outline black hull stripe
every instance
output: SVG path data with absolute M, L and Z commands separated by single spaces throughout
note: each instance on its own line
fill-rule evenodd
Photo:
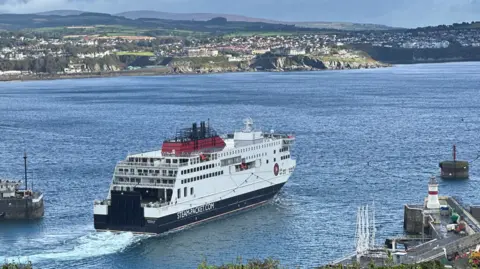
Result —
M 185 229 L 204 223 L 214 220 L 221 217 L 236 213 L 236 212 L 245 211 L 258 207 L 268 202 L 268 200 L 266 200 L 249 206 L 240 208 L 232 211 L 220 214 L 206 219 L 198 221 L 178 227 L 168 231 L 169 232 L 176 232 Z M 115 230 L 105 230 L 99 229 L 96 231 L 101 232 L 116 232 L 120 233 L 125 231 Z M 157 235 L 157 233 L 143 232 L 132 232 L 135 234 Z
M 94 226 L 97 231 L 128 231 L 136 233 L 157 234 L 178 230 L 205 222 L 232 213 L 255 207 L 264 203 L 271 199 L 282 187 L 285 183 L 282 183 L 252 192 L 215 202 L 211 208 L 196 214 L 190 213 L 184 215 L 175 213 L 167 216 L 156 219 L 145 219 L 143 216 L 143 208 L 139 207 L 139 198 L 135 194 L 121 195 L 112 195 L 111 205 L 108 209 L 109 215 L 94 215 Z

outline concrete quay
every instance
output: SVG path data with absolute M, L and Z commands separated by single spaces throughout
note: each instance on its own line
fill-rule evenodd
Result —
M 438 185 L 433 177 L 430 181 L 428 195 L 425 199 L 423 204 L 404 206 L 404 230 L 410 236 L 395 237 L 386 240 L 384 247 L 376 247 L 365 250 L 357 247 L 357 251 L 330 263 L 330 265 L 347 265 L 357 263 L 364 269 L 373 261 L 376 265 L 395 264 L 412 264 L 436 260 L 447 261 L 456 255 L 466 253 L 474 249 L 480 242 L 480 210 L 473 206 L 469 208 L 465 206 L 454 197 L 438 195 Z

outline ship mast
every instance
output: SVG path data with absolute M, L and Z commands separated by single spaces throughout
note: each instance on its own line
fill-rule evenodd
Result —
M 24 170 L 25 176 L 24 174 L 25 182 L 25 190 L 29 189 L 28 188 L 27 181 L 27 155 L 25 150 L 24 153 Z

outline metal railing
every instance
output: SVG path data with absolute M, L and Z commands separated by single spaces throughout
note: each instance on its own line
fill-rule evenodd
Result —
M 94 205 L 105 205 L 109 206 L 111 205 L 111 201 L 109 199 L 107 200 L 94 200 Z
M 480 223 L 458 202 L 457 201 L 454 197 L 450 197 L 446 199 L 449 206 L 455 209 L 456 213 L 463 217 L 464 221 L 472 228 L 474 232 L 479 233 L 480 233 Z
M 464 237 L 463 237 L 442 246 L 438 246 L 438 248 L 427 252 L 419 256 L 410 258 L 417 262 L 424 262 L 433 260 L 438 258 L 446 254 L 444 253 L 450 254 L 455 252 L 459 252 L 466 251 L 471 248 L 473 248 L 480 243 L 480 234 L 476 234 Z M 445 248 L 445 250 L 442 249 Z
M 165 207 L 169 205 L 170 205 L 171 202 L 164 202 L 162 203 L 156 202 L 151 204 L 149 203 L 143 203 L 142 202 L 141 207 L 152 208 L 158 208 Z
M 341 263 L 346 261 L 350 261 L 355 257 L 357 253 L 355 252 L 348 254 L 345 256 L 339 258 L 335 260 L 328 263 L 328 264 L 335 265 L 341 264 Z
M 170 188 L 174 186 L 174 183 L 170 184 L 166 183 L 146 182 L 122 182 L 114 181 L 115 185 L 114 186 L 116 187 L 129 186 L 129 187 L 134 186 L 144 186 L 157 187 L 161 187 Z
M 176 163 L 178 164 L 172 163 L 162 163 L 142 162 L 135 162 L 121 161 L 116 164 L 118 165 L 122 165 L 130 167 L 134 166 L 137 167 L 147 167 L 152 168 L 150 167 L 167 168 L 176 168 L 186 166 L 190 163 Z
M 158 173 L 150 173 L 152 174 L 146 173 L 130 173 L 132 172 L 126 173 L 116 172 L 115 171 L 114 176 L 127 176 L 144 178 L 145 177 L 155 177 L 156 179 L 160 179 L 164 178 L 169 179 L 174 179 L 176 178 L 178 174 L 166 175 Z

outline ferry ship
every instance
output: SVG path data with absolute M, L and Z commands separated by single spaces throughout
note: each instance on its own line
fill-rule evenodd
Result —
M 252 119 L 248 118 L 244 122 L 245 126 L 243 130 L 220 136 L 207 122 L 193 123 L 191 127 L 177 132 L 175 137 L 164 141 L 161 150 L 129 155 L 116 165 L 107 197 L 103 200 L 94 202 L 94 226 L 97 231 L 128 231 L 136 233 L 159 234 L 184 228 L 231 213 L 260 205 L 273 198 L 288 180 L 296 166 L 296 160 L 292 158 L 291 151 L 295 138 L 294 134 L 270 132 L 265 133 L 254 128 Z

